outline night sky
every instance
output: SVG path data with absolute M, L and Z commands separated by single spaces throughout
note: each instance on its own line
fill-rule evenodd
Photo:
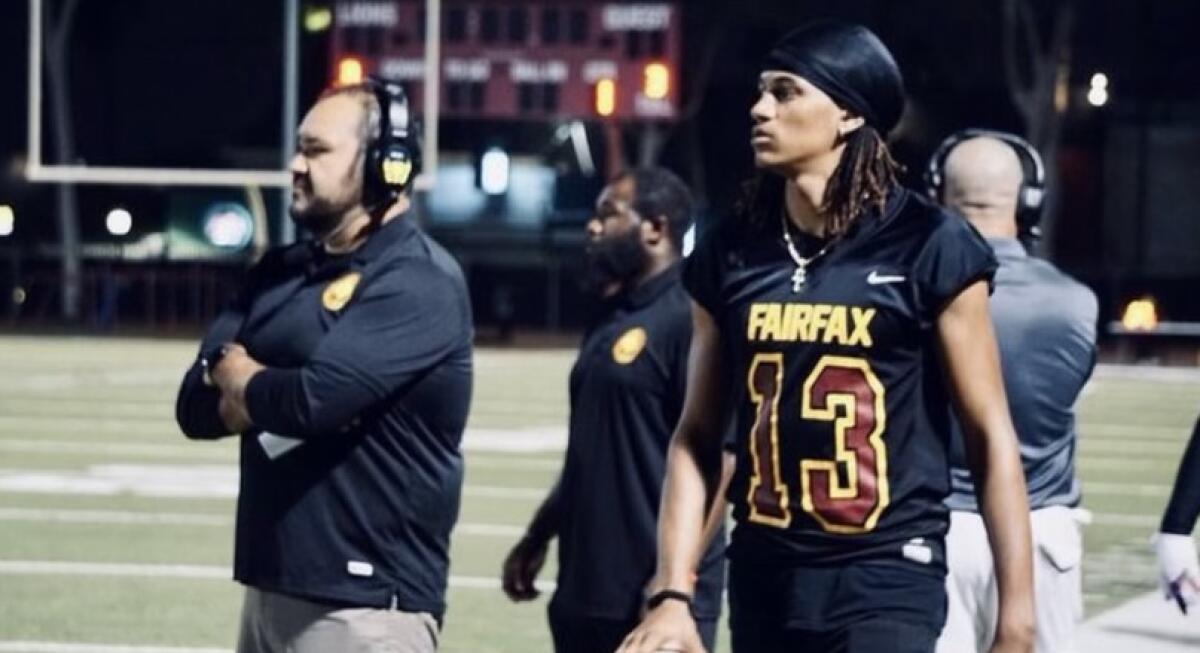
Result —
M 282 3 L 266 0 L 81 0 L 74 38 L 72 87 L 78 157 L 91 165 L 270 167 L 279 162 L 281 91 Z M 926 158 L 943 136 L 967 125 L 1025 132 L 1002 78 L 1001 0 L 745 0 L 694 0 L 685 2 L 685 62 L 694 63 L 716 48 L 709 77 L 698 81 L 696 65 L 681 71 L 685 105 L 700 93 L 697 114 L 672 128 L 661 160 L 699 187 L 712 213 L 724 212 L 737 196 L 739 182 L 751 173 L 746 134 L 757 65 L 771 42 L 789 28 L 813 17 L 835 17 L 866 23 L 893 49 L 904 71 L 910 95 L 909 113 L 893 145 L 914 182 Z M 1112 102 L 1100 112 L 1074 102 L 1059 136 L 1065 183 L 1081 190 L 1063 204 L 1062 225 L 1085 232 L 1101 207 L 1094 190 L 1102 186 L 1104 137 L 1116 125 L 1143 124 L 1193 126 L 1200 124 L 1200 52 L 1190 41 L 1200 20 L 1200 3 L 1189 0 L 1080 0 L 1074 3 L 1070 77 L 1074 93 L 1081 94 L 1093 72 L 1104 71 L 1111 80 Z M 0 164 L 6 172 L 25 148 L 27 1 L 3 0 L 0 12 L 0 76 L 7 91 L 0 103 Z M 301 105 L 310 103 L 326 80 L 329 68 L 326 37 L 302 33 Z M 0 200 L 37 213 L 52 210 L 50 187 L 27 185 L 0 174 Z M 1078 238 L 1056 240 L 1053 248 L 1086 273 L 1103 236 L 1081 233 Z M 443 123 L 444 141 L 453 145 L 484 138 L 496 125 Z M 81 188 L 81 206 L 86 218 L 111 198 L 114 189 Z M 38 238 L 53 238 L 53 221 L 48 220 L 31 231 Z M 1047 18 L 1059 3 L 1040 0 L 1033 2 Z M 44 151 L 53 154 L 48 125 Z
M 269 165 L 278 158 L 281 63 L 281 2 L 235 0 L 81 0 L 75 29 L 72 86 L 78 156 L 90 164 L 229 166 Z M 705 134 L 706 160 L 739 163 L 737 177 L 745 173 L 748 156 L 744 132 L 730 125 L 744 126 L 756 65 L 771 42 L 786 28 L 813 17 L 832 16 L 866 23 L 878 31 L 900 59 L 920 122 L 901 133 L 900 154 L 919 162 L 943 134 L 967 124 L 1024 130 L 1003 86 L 1000 56 L 1000 2 L 958 2 L 951 0 L 759 0 L 744 3 L 733 13 L 727 1 L 693 0 L 685 3 L 685 60 L 695 61 L 715 39 L 719 44 L 696 124 Z M 1188 43 L 1190 26 L 1200 25 L 1200 3 L 1181 0 L 1076 2 L 1071 79 L 1081 86 L 1094 69 L 1107 71 L 1115 91 L 1109 113 L 1137 115 L 1146 109 L 1140 99 L 1160 104 L 1152 110 L 1177 112 L 1200 93 L 1200 56 Z M 24 149 L 27 2 L 7 0 L 0 12 L 0 69 L 9 101 L 0 103 L 0 152 L 7 159 Z M 314 98 L 328 70 L 324 38 L 305 35 L 302 45 L 302 104 Z M 710 163 L 710 187 L 717 206 L 728 200 L 727 172 Z M 685 103 L 695 92 L 695 80 L 684 70 Z M 52 8 L 62 0 L 45 0 Z M 1037 2 L 1044 9 L 1057 3 Z

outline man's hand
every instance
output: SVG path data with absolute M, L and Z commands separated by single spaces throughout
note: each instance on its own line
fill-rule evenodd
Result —
M 1189 535 L 1170 534 L 1159 532 L 1152 539 L 1158 562 L 1159 572 L 1159 582 L 1165 598 L 1173 600 L 1183 614 L 1187 614 L 1190 606 L 1200 601 L 1200 561 L 1194 539 Z
M 223 346 L 224 352 L 219 362 L 210 372 L 211 380 L 222 391 L 218 407 L 221 420 L 231 433 L 243 433 L 253 426 L 244 399 L 245 388 L 251 378 L 265 367 L 252 358 L 241 344 L 229 343 Z
M 266 367 L 252 358 L 241 344 L 229 343 L 224 346 L 224 354 L 217 365 L 210 373 L 213 381 L 221 390 L 223 394 L 236 398 L 240 401 L 244 394 L 245 386 L 253 375 Z
M 537 598 L 540 594 L 535 585 L 536 577 L 544 564 L 549 543 L 526 534 L 511 550 L 504 562 L 502 573 L 502 588 L 509 598 L 516 602 L 529 601 Z
M 699 636 L 695 622 L 686 603 L 668 599 L 649 612 L 638 627 L 626 637 L 617 653 L 666 653 L 670 652 L 689 653 L 706 653 Z

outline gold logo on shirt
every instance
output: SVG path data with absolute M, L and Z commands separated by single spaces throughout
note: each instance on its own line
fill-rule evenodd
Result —
M 645 329 L 638 327 L 634 327 L 623 334 L 616 340 L 612 348 L 612 355 L 615 362 L 622 365 L 627 365 L 633 362 L 645 347 L 647 336 Z
M 361 274 L 353 272 L 345 275 L 330 283 L 325 289 L 322 295 L 322 305 L 329 311 L 338 311 L 345 307 L 350 300 L 361 278 Z

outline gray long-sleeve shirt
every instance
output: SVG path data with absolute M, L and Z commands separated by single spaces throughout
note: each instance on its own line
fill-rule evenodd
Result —
M 1075 506 L 1080 501 L 1080 485 L 1075 473 L 1076 431 L 1074 405 L 1095 364 L 1098 302 L 1091 290 L 1058 270 L 1049 262 L 1028 256 L 1023 246 L 1015 239 L 988 239 L 1000 263 L 990 304 L 1011 415 L 1019 440 L 1031 509 L 1060 505 Z M 952 492 L 946 503 L 954 510 L 978 511 L 973 483 L 967 467 L 960 428 L 955 424 L 951 447 Z

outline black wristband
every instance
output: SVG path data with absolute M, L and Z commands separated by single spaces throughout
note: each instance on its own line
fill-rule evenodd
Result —
M 692 603 L 692 596 L 684 592 L 670 589 L 665 589 L 659 591 L 647 598 L 646 603 L 647 610 L 653 610 L 667 600 L 675 600 L 682 601 L 690 607 Z

